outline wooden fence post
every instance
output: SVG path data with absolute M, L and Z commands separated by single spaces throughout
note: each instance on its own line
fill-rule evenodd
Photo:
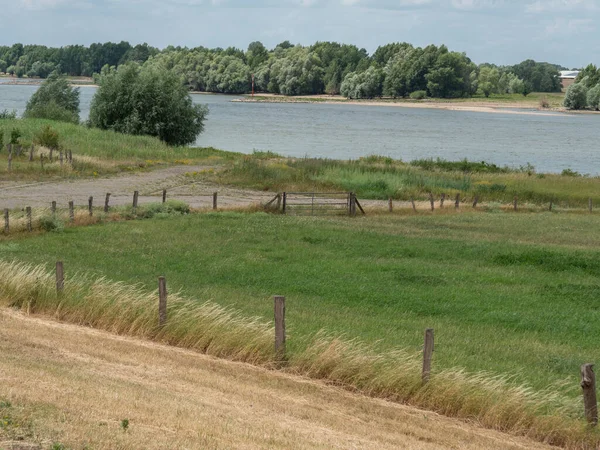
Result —
M 32 144 L 29 153 L 29 162 L 33 162 L 34 158 L 33 156 L 34 154 L 34 144 Z
M 52 201 L 51 206 L 51 211 L 53 218 L 56 216 L 56 201 Z
M 455 203 L 455 207 L 457 210 L 460 206 L 460 193 L 457 193 L 456 196 Z
M 598 413 L 596 391 L 595 374 L 593 370 L 593 364 L 585 364 L 581 366 L 581 386 L 583 390 L 583 394 L 586 420 L 592 426 L 596 426 L 598 423 Z
M 9 234 L 9 209 L 4 209 L 4 230 L 5 234 Z
M 133 213 L 135 214 L 137 209 L 138 203 L 139 191 L 135 190 L 133 196 L 133 206 L 132 204 L 133 209 Z
M 277 211 L 280 211 L 281 207 L 282 196 L 281 193 L 278 193 L 277 196 Z
M 472 207 L 475 208 L 476 208 L 479 200 L 478 196 L 475 196 L 474 201 Z
M 213 210 L 217 210 L 217 202 L 218 194 L 219 193 L 215 192 L 213 194 Z
M 591 196 L 588 200 L 588 208 L 590 213 L 592 213 L 593 209 L 593 202 Z
M 411 202 L 413 211 L 416 212 L 416 206 L 414 200 L 413 196 L 412 198 L 411 196 L 410 201 Z
M 41 170 L 44 170 L 44 154 L 40 154 L 40 160 L 41 166 Z
M 275 330 L 275 352 L 278 358 L 281 360 L 285 359 L 286 347 L 285 320 L 285 296 L 274 296 L 274 308 Z
M 432 192 L 431 194 L 430 192 L 429 197 L 431 209 L 431 211 L 434 211 L 435 207 L 434 204 L 434 200 Z
M 356 194 L 352 192 L 350 194 L 350 215 L 351 217 L 355 217 L 356 215 Z
M 431 370 L 431 366 L 432 354 L 434 350 L 434 329 L 427 329 L 425 332 L 424 346 L 423 355 L 423 360 L 422 379 L 423 385 L 429 381 Z
M 392 213 L 393 211 L 393 199 L 391 198 L 389 198 L 388 205 L 389 212 Z
M 165 203 L 166 202 L 167 194 L 167 190 L 165 189 L 163 189 L 162 196 L 162 203 Z
M 444 205 L 446 194 L 444 193 L 441 194 L 440 205 L 440 209 L 442 209 Z
M 517 211 L 518 209 L 518 197 L 516 196 L 514 196 L 513 203 L 513 207 L 514 211 Z
M 30 206 L 26 207 L 27 226 L 27 229 L 30 233 L 32 230 L 32 210 Z
M 59 158 L 61 169 L 63 165 L 63 152 L 61 151 L 59 151 Z
M 12 158 L 13 154 L 11 149 L 8 154 L 8 172 L 11 172 L 12 168 Z
M 161 327 L 165 325 L 167 320 L 167 294 L 166 279 L 163 275 L 159 279 L 159 326 Z
M 553 206 L 553 201 L 551 200 L 549 204 L 549 210 L 551 213 Z
M 72 152 L 70 149 L 68 152 L 69 157 L 68 155 L 68 160 L 71 165 L 73 164 L 73 159 Z
M 57 261 L 56 264 L 56 287 L 57 293 L 61 293 L 64 289 L 64 266 L 62 261 Z
M 54 149 L 50 148 L 49 155 L 49 160 L 51 164 L 53 161 L 53 150 Z
M 104 211 L 106 214 L 109 210 L 109 200 L 111 193 L 107 193 L 105 199 Z
M 88 200 L 88 206 L 89 216 L 92 217 L 93 215 L 93 196 L 90 196 Z
M 285 214 L 286 210 L 287 194 L 286 192 L 283 192 L 282 207 L 282 213 Z
M 74 201 L 69 201 L 69 214 L 70 222 L 74 222 L 75 219 L 74 214 Z

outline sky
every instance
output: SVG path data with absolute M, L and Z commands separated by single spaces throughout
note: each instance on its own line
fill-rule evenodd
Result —
M 445 44 L 452 50 L 466 53 L 476 63 L 514 64 L 526 59 L 551 62 L 572 68 L 600 62 L 600 48 L 597 44 L 598 28 L 600 21 L 600 0 L 42 0 L 0 0 L 0 45 L 11 45 L 16 42 L 53 46 L 127 40 L 133 45 L 144 42 L 162 49 L 168 45 L 247 48 L 248 43 L 259 40 L 270 49 L 285 40 L 298 44 L 309 45 L 317 41 L 334 41 L 357 45 L 371 53 L 380 45 L 392 42 L 408 42 L 418 46 Z

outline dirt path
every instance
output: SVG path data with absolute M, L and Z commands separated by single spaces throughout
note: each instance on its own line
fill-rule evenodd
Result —
M 131 204 L 133 193 L 136 189 L 140 193 L 139 204 L 155 202 L 161 198 L 163 189 L 168 189 L 168 197 L 184 200 L 193 207 L 208 207 L 212 205 L 212 192 L 219 192 L 219 206 L 228 207 L 245 206 L 268 201 L 274 194 L 257 191 L 224 187 L 213 183 L 196 182 L 185 176 L 186 172 L 199 172 L 217 167 L 192 165 L 170 167 L 149 172 L 122 174 L 114 177 L 76 180 L 63 180 L 35 183 L 0 182 L 0 208 L 22 208 L 26 206 L 37 207 L 49 206 L 52 201 L 57 201 L 59 206 L 66 207 L 69 201 L 73 200 L 76 205 L 87 205 L 89 196 L 94 196 L 94 205 L 103 205 L 106 193 L 111 193 L 110 205 Z
M 429 412 L 357 395 L 310 380 L 216 359 L 188 351 L 81 327 L 28 317 L 16 312 L 0 309 L 0 340 L 2 344 L 0 363 L 0 417 L 4 417 L 6 426 L 0 428 L 0 448 L 14 448 L 6 442 L 19 440 L 40 444 L 46 449 L 57 442 L 69 448 L 120 449 L 212 448 L 276 449 L 447 449 L 541 449 L 549 447 L 527 440 L 484 429 Z

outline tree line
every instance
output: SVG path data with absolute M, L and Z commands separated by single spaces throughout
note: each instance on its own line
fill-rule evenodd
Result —
M 575 83 L 568 87 L 565 95 L 564 106 L 568 109 L 577 110 L 588 109 L 596 111 L 600 110 L 600 68 L 592 64 L 590 64 L 581 71 L 576 78 Z
M 255 91 L 288 95 L 341 94 L 349 98 L 371 98 L 384 96 L 421 98 L 426 96 L 448 98 L 466 97 L 479 93 L 487 96 L 496 93 L 560 92 L 559 66 L 528 60 L 514 66 L 476 65 L 463 53 L 450 51 L 446 46 L 431 45 L 422 48 L 406 43 L 394 43 L 381 46 L 371 55 L 365 50 L 352 45 L 329 42 L 318 42 L 310 46 L 293 45 L 287 40 L 269 50 L 260 42 L 252 42 L 245 51 L 234 47 L 209 49 L 204 47 L 187 48 L 170 46 L 162 50 L 143 44 L 131 46 L 128 42 L 93 44 L 88 47 L 78 45 L 54 48 L 44 46 L 15 44 L 11 46 L 0 47 L 0 72 L 7 72 L 13 75 L 45 78 L 55 70 L 71 76 L 90 76 L 101 73 L 103 67 L 113 68 L 132 62 L 151 67 L 159 67 L 172 71 L 190 90 L 222 93 L 240 94 L 251 92 L 253 78 Z

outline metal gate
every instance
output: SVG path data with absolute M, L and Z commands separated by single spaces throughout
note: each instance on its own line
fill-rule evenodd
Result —
M 343 192 L 324 193 L 306 192 L 284 192 L 282 195 L 282 213 L 292 215 L 309 215 L 313 216 L 322 215 L 355 215 L 356 209 L 356 198 L 353 193 Z

